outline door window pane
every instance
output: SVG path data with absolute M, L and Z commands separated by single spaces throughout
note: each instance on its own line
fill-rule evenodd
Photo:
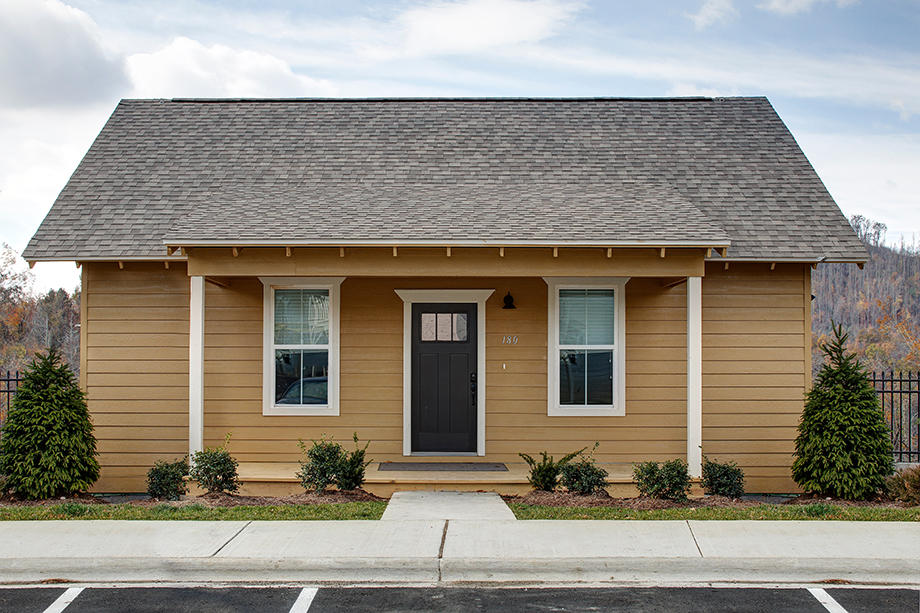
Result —
M 437 341 L 450 341 L 452 337 L 452 318 L 450 313 L 437 313 Z
M 452 340 L 460 342 L 467 342 L 467 314 L 463 313 L 458 313 L 453 315 L 453 331 Z
M 421 313 L 421 341 L 436 341 L 436 315 L 433 313 Z

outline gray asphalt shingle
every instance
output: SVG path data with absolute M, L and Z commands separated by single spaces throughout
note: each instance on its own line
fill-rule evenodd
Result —
M 194 244 L 198 241 L 483 241 L 640 242 L 715 244 L 730 241 L 729 258 L 865 260 L 865 251 L 782 121 L 765 98 L 691 99 L 562 99 L 220 100 L 122 100 L 23 253 L 26 258 L 163 257 L 166 244 Z

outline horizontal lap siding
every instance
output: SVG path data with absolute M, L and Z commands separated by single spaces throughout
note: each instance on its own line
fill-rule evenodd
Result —
M 703 453 L 714 459 L 736 461 L 745 469 L 748 491 L 793 491 L 797 488 L 789 475 L 794 442 L 808 379 L 806 355 L 810 342 L 810 277 L 807 265 L 778 264 L 772 272 L 767 264 L 733 264 L 727 270 L 715 264 L 707 266 L 703 284 Z
M 353 432 L 370 442 L 369 453 L 376 460 L 395 460 L 402 457 L 403 303 L 393 290 L 401 288 L 496 288 L 486 307 L 486 347 L 487 459 L 519 462 L 518 453 L 543 451 L 560 454 L 600 441 L 599 461 L 629 462 L 638 459 L 664 459 L 685 453 L 685 300 L 682 288 L 663 290 L 657 280 L 633 280 L 627 292 L 628 315 L 627 416 L 614 418 L 554 417 L 546 416 L 547 288 L 541 278 L 427 279 L 351 278 L 344 280 L 341 293 L 341 396 L 339 417 L 263 416 L 261 412 L 261 286 L 257 280 L 237 279 L 227 288 L 208 285 L 206 298 L 205 443 L 216 445 L 230 432 L 232 451 L 244 462 L 296 461 L 300 456 L 297 441 L 315 439 L 324 434 L 348 442 Z M 518 308 L 502 310 L 502 297 L 510 289 Z M 500 344 L 504 335 L 518 336 L 517 345 Z
M 185 456 L 188 446 L 188 316 L 189 280 L 183 265 L 177 264 L 166 270 L 162 264 L 125 263 L 123 271 L 114 263 L 84 263 L 84 382 L 98 446 L 101 475 L 95 486 L 96 491 L 144 491 L 147 471 L 156 459 L 170 459 Z

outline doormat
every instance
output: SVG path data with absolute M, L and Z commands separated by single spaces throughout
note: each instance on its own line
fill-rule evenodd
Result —
M 381 462 L 377 470 L 384 471 L 458 471 L 481 472 L 499 472 L 508 471 L 507 466 L 503 463 L 479 462 Z

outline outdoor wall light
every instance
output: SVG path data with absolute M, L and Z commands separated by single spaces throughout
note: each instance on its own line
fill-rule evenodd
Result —
M 513 296 L 510 294 L 510 290 L 503 299 L 504 303 L 503 309 L 516 309 Z

